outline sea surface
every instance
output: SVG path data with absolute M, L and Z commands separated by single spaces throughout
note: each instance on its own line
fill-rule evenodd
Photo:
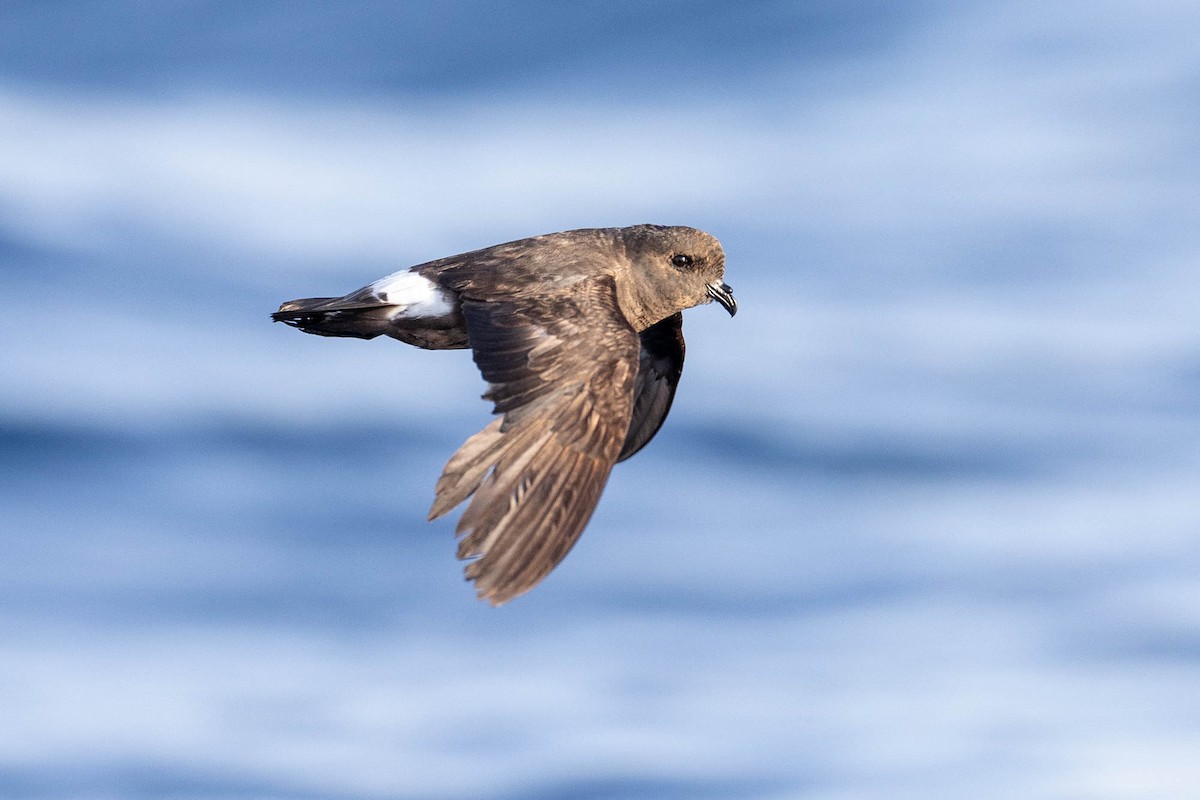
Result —
M 0 798 L 526 799 L 1185 798 L 1200 796 L 1200 485 L 1200 8 L 1193 3 L 774 3 L 13 3 L 0 8 L 0 695 Z M 709 305 L 686 312 L 687 364 L 673 412 L 651 446 L 615 469 L 597 513 L 569 557 L 534 591 L 497 610 L 477 601 L 454 556 L 454 517 L 424 521 L 442 464 L 490 415 L 470 354 L 302 335 L 268 319 L 283 299 L 347 292 L 407 265 L 552 230 L 640 223 L 693 224 L 723 240 L 739 316 Z

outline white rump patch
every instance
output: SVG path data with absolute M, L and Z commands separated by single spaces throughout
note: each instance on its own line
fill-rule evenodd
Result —
M 369 287 L 383 302 L 400 307 L 404 316 L 411 317 L 441 317 L 449 315 L 454 311 L 454 304 L 451 296 L 434 283 L 416 272 L 405 270 L 390 275 L 373 282 Z

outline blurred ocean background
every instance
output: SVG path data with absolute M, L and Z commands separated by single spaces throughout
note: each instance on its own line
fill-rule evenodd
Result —
M 0 286 L 5 302 L 0 393 L 0 796 L 7 798 L 499 798 L 503 800 L 754 798 L 1200 798 L 1200 6 L 1193 2 L 427 2 L 6 2 L 0 6 Z M 403 266 L 554 229 L 646 223 L 693 224 L 722 239 L 741 312 L 734 321 L 711 305 L 686 314 L 689 358 L 674 411 L 653 445 L 615 471 L 592 524 L 567 560 L 534 592 L 498 610 L 477 602 L 454 559 L 453 519 L 423 521 L 443 461 L 490 417 L 469 353 L 428 353 L 390 341 L 322 340 L 269 322 L 280 300 L 346 292 Z

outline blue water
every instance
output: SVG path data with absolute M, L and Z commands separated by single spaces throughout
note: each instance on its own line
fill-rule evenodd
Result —
M 1188 4 L 921 4 L 883 12 L 871 4 L 185 4 L 9 4 L 0 11 L 0 286 L 6 303 L 0 394 L 0 796 L 19 798 L 928 798 L 1186 798 L 1200 790 L 1200 217 L 1195 102 L 1198 11 Z M 687 312 L 688 360 L 675 408 L 653 445 L 616 469 L 591 525 L 567 560 L 535 591 L 498 610 L 477 602 L 454 557 L 453 519 L 424 522 L 443 461 L 489 418 L 470 355 L 304 336 L 267 318 L 284 298 L 346 292 L 405 265 L 539 232 L 645 221 L 698 225 L 723 239 L 741 311 L 733 321 L 713 306 Z

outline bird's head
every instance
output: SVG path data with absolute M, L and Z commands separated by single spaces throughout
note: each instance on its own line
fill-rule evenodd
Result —
M 631 262 L 631 296 L 622 306 L 633 306 L 635 313 L 630 317 L 645 317 L 640 321 L 646 326 L 683 309 L 714 301 L 720 303 L 732 317 L 738 309 L 730 287 L 724 282 L 725 254 L 720 242 L 708 233 L 694 228 L 678 226 L 639 225 L 622 229 L 626 252 Z

